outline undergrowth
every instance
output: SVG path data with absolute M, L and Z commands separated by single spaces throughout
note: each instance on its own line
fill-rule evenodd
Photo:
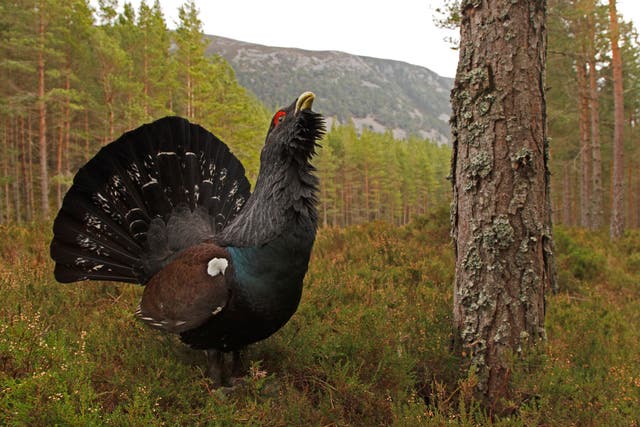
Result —
M 447 215 L 443 213 L 418 219 L 400 229 L 380 222 L 343 229 L 324 229 L 319 233 L 300 308 L 288 324 L 274 336 L 249 348 L 250 367 L 246 382 L 231 391 L 213 390 L 203 373 L 205 361 L 202 353 L 189 349 L 172 337 L 146 328 L 132 318 L 142 289 L 132 285 L 88 282 L 66 285 L 56 284 L 48 254 L 49 226 L 0 226 L 0 425 L 169 425 L 273 426 L 296 425 L 416 426 L 421 425 L 560 425 L 639 425 L 640 414 L 640 232 L 629 233 L 619 243 L 611 244 L 604 236 L 579 230 L 555 230 L 559 293 L 547 296 L 546 344 L 513 361 L 512 404 L 516 411 L 509 417 L 490 417 L 473 399 L 474 378 L 461 371 L 458 358 L 450 351 L 453 268 L 454 260 L 449 241 Z

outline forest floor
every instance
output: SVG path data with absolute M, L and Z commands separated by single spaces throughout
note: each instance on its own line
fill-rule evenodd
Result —
M 331 426 L 419 425 L 634 426 L 640 425 L 640 232 L 633 232 L 614 245 L 602 234 L 556 228 L 555 233 L 560 292 L 547 296 L 546 342 L 513 361 L 511 416 L 489 417 L 472 398 L 474 378 L 460 369 L 459 360 L 450 352 L 452 289 L 454 259 L 449 238 L 447 213 L 441 212 L 399 228 L 382 223 L 320 231 L 299 310 L 280 332 L 249 350 L 250 369 L 246 381 L 231 391 L 213 390 L 203 374 L 204 354 L 187 348 L 176 339 L 145 327 L 132 317 L 142 289 L 133 285 L 102 283 L 57 284 L 52 275 L 53 265 L 48 256 L 49 228 L 44 225 L 0 227 L 0 425 L 118 425 L 125 426 L 182 425 Z

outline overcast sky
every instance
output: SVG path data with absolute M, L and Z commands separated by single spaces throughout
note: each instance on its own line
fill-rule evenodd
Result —
M 402 61 L 423 66 L 443 76 L 454 77 L 458 58 L 458 54 L 444 38 L 456 36 L 458 32 L 438 29 L 433 21 L 436 7 L 441 6 L 441 0 L 400 0 L 382 1 L 320 0 L 315 2 L 295 0 L 196 0 L 205 33 L 261 44 L 284 47 L 295 47 L 312 50 L 338 50 L 355 54 Z M 640 0 L 617 0 L 619 12 L 628 20 L 633 20 L 637 29 L 640 23 Z M 177 19 L 177 9 L 184 2 L 180 0 L 160 0 L 169 26 L 174 29 Z M 137 7 L 138 1 L 131 1 Z

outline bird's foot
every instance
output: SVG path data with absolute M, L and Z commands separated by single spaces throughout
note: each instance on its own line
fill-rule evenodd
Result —
M 205 354 L 207 359 L 207 370 L 206 372 L 207 376 L 211 381 L 214 388 L 218 388 L 223 386 L 224 376 L 224 354 L 217 350 L 205 350 Z
M 240 350 L 235 350 L 232 354 L 232 371 L 231 376 L 236 379 L 242 378 L 246 376 L 248 372 L 248 367 L 244 353 Z

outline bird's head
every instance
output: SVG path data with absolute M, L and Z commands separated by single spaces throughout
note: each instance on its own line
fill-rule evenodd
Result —
M 322 115 L 311 110 L 315 95 L 311 92 L 304 92 L 290 105 L 277 111 L 272 118 L 261 155 L 260 170 L 255 189 L 256 196 L 268 198 L 277 206 L 283 209 L 292 207 L 296 210 L 303 210 L 302 205 L 308 207 L 311 212 L 315 212 L 316 193 L 318 186 L 318 180 L 314 173 L 315 169 L 311 163 L 311 158 L 315 155 L 319 140 L 325 133 L 325 123 Z
M 260 159 L 260 169 L 252 195 L 247 201 L 239 214 L 223 231 L 217 238 L 218 243 L 225 246 L 259 246 L 271 241 L 285 232 L 302 228 L 308 233 L 305 245 L 313 241 L 317 220 L 317 193 L 319 184 L 311 160 L 325 131 L 325 124 L 323 116 L 311 110 L 315 95 L 310 92 L 304 92 L 290 106 L 278 110 L 272 118 Z
M 311 111 L 315 96 L 312 92 L 304 92 L 290 105 L 277 111 L 272 118 L 261 157 L 261 163 L 279 164 L 283 161 L 297 160 L 302 163 L 306 163 L 314 155 L 318 140 L 322 138 L 325 130 L 325 123 L 323 117 L 318 113 Z

